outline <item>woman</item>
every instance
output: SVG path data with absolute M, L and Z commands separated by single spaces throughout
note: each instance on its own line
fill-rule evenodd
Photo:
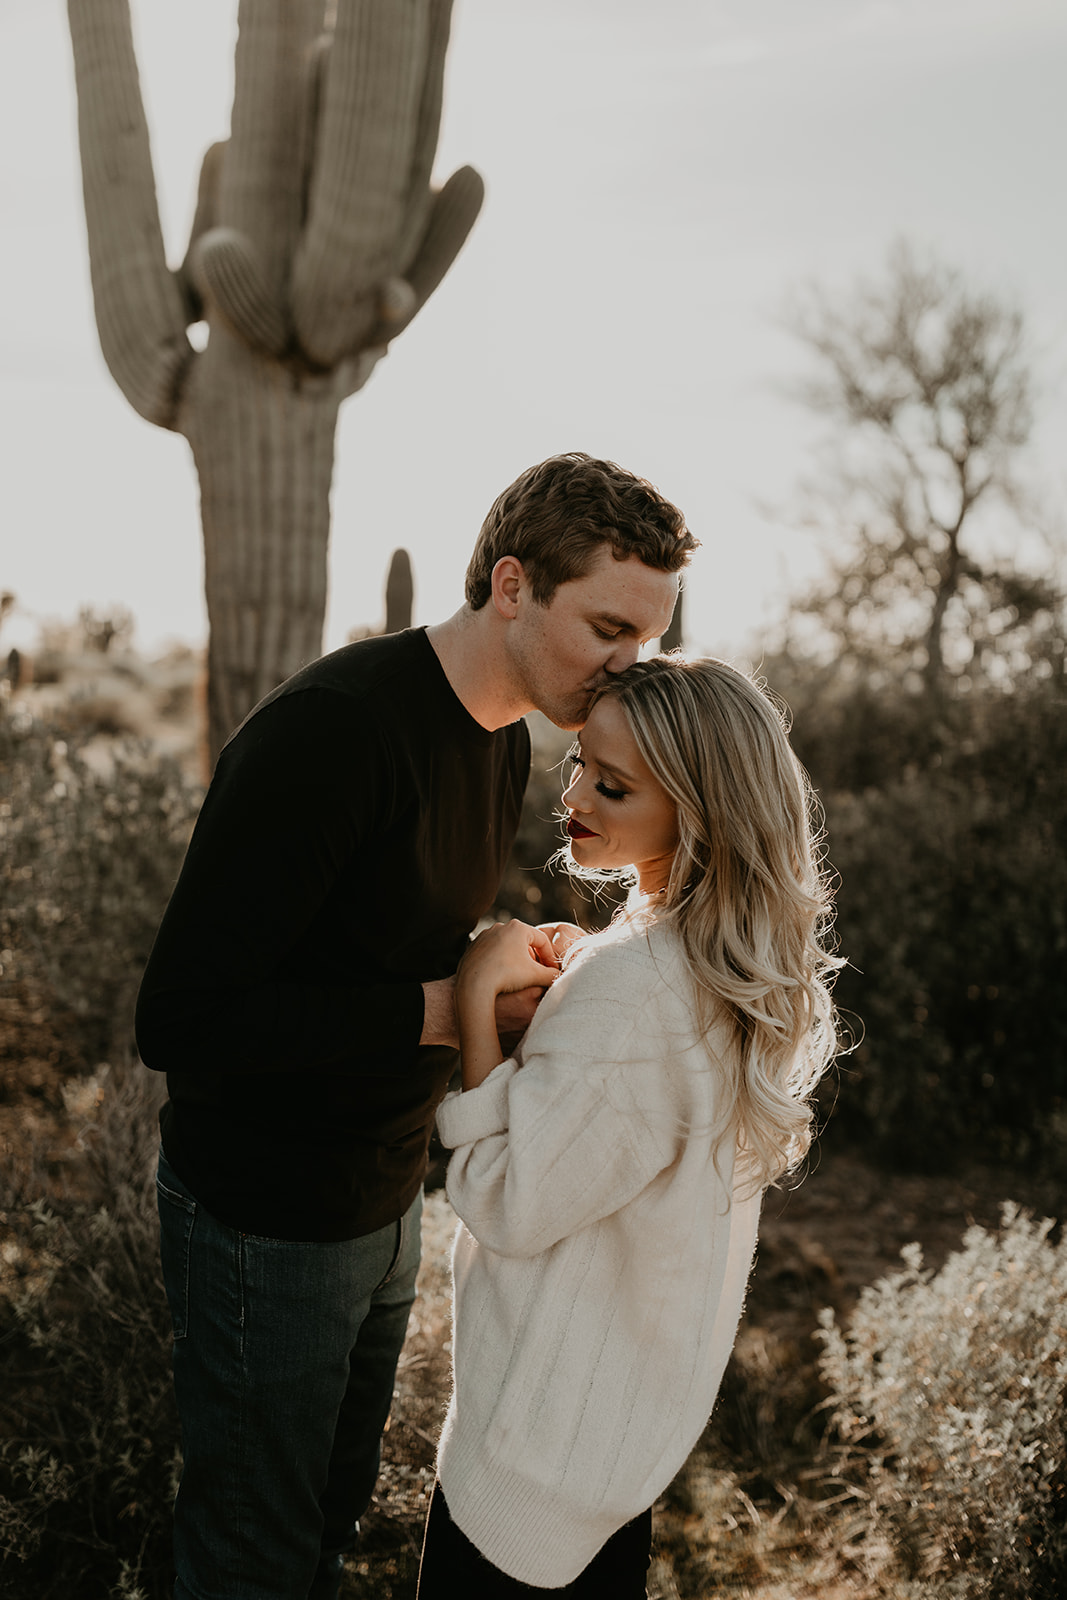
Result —
M 507 923 L 475 939 L 456 976 L 463 1087 L 440 1107 L 439 1134 L 451 1150 L 447 1193 L 462 1222 L 454 1247 L 454 1392 L 444 1427 L 418 1596 L 512 1596 L 545 1589 L 575 1596 L 644 1596 L 653 1503 L 685 1461 L 708 1419 L 735 1336 L 753 1256 L 762 1191 L 801 1162 L 811 1139 L 810 1095 L 834 1052 L 834 1026 L 828 984 L 837 960 L 823 949 L 830 895 L 812 840 L 812 795 L 773 703 L 745 676 L 721 662 L 664 656 L 630 667 L 599 694 L 576 748 L 574 776 L 564 794 L 571 861 L 585 875 L 630 873 L 628 905 L 601 935 Z M 504 1061 L 492 1018 L 495 996 L 535 983 L 549 989 L 518 1052 Z

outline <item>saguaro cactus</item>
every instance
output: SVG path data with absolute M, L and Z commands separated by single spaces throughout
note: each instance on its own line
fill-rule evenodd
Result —
M 386 608 L 385 633 L 390 634 L 411 627 L 414 593 L 414 577 L 409 553 L 401 547 L 393 552 L 387 577 L 385 593 Z
M 335 430 L 340 403 L 364 385 L 376 363 L 440 282 L 472 227 L 484 196 L 481 178 L 462 167 L 437 191 L 429 183 L 437 139 L 452 0 L 241 0 L 230 139 L 206 151 L 189 249 L 178 271 L 166 266 L 127 0 L 68 0 L 78 97 L 80 146 L 96 320 L 105 361 L 130 404 L 148 420 L 187 437 L 200 480 L 210 638 L 208 672 L 209 745 L 213 754 L 255 701 L 321 649 Z M 203 319 L 210 329 L 206 349 L 194 351 L 186 328 Z

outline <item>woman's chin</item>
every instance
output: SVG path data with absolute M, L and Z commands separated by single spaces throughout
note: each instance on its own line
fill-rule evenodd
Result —
M 569 839 L 569 854 L 572 861 L 578 866 L 589 870 L 606 873 L 626 869 L 631 864 L 627 861 L 620 861 L 612 857 L 610 851 L 605 849 L 602 840 L 596 836 L 585 839 Z
M 588 847 L 599 842 L 596 838 L 586 839 L 580 839 L 570 838 L 569 843 L 569 852 L 571 860 L 577 865 L 585 867 L 598 867 L 603 864 L 595 859 L 595 852 Z

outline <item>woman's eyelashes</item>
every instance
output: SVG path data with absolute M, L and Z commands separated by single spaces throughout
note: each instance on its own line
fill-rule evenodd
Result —
M 617 801 L 625 799 L 628 791 L 611 787 L 604 780 L 600 779 L 595 782 L 594 786 L 597 792 L 608 800 Z M 575 750 L 571 750 L 568 758 L 574 767 L 585 769 L 586 762 Z

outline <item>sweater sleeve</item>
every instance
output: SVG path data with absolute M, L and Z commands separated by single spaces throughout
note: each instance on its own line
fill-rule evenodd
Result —
M 392 778 L 388 749 L 371 717 L 357 743 L 335 725 L 335 696 L 316 692 L 284 695 L 248 721 L 219 763 L 143 979 L 136 1016 L 138 1047 L 147 1066 L 164 1071 L 326 1070 L 359 1047 L 373 1051 L 379 1040 L 416 1046 L 424 1019 L 421 983 L 368 981 L 355 962 L 345 981 L 311 981 L 293 976 L 288 956 L 335 888 L 339 872 L 372 835 L 388 802 Z
M 567 972 L 543 1000 L 526 1038 L 522 1068 L 513 1061 L 501 1063 L 477 1089 L 449 1095 L 438 1111 L 439 1136 L 454 1152 L 448 1168 L 447 1192 L 454 1209 L 478 1241 L 502 1256 L 529 1257 L 629 1204 L 675 1159 L 678 1123 L 665 1082 L 666 1037 L 649 1002 L 649 965 L 624 949 L 606 947 Z

